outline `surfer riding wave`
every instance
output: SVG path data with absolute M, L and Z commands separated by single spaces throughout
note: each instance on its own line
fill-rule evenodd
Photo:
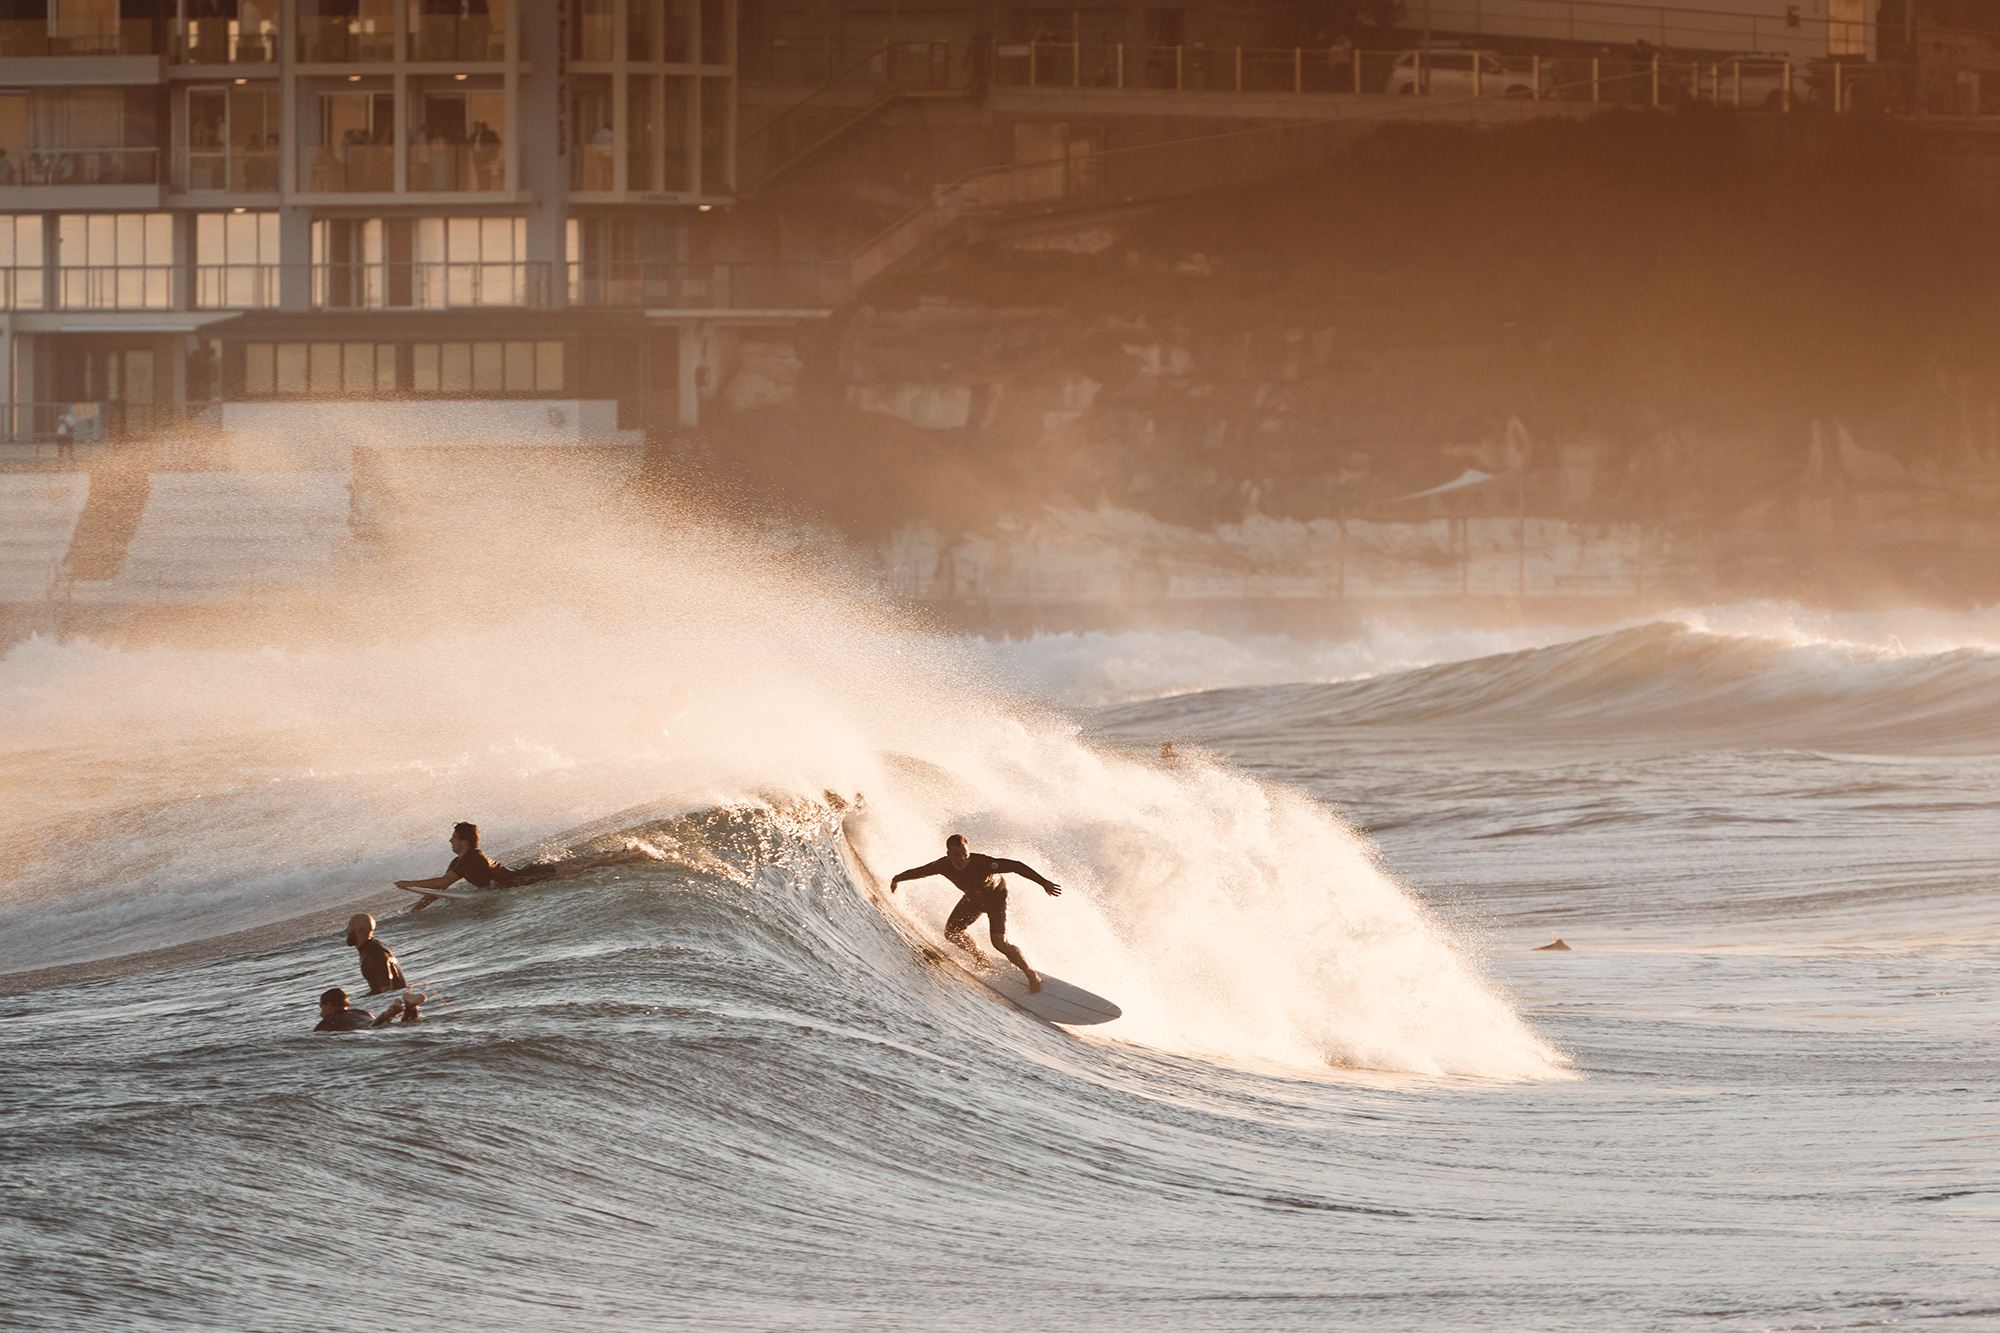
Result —
M 1061 887 L 1022 862 L 970 851 L 963 836 L 955 833 L 947 839 L 947 856 L 928 864 L 898 873 L 888 884 L 892 894 L 902 881 L 939 875 L 948 879 L 964 895 L 946 919 L 945 939 L 970 954 L 983 965 L 987 960 L 965 932 L 983 915 L 988 917 L 990 943 L 1025 975 L 1030 993 L 1041 991 L 1041 979 L 1018 948 L 1005 939 L 1008 890 L 1003 875 L 1009 873 L 1019 874 L 1039 884 L 1051 896 L 1060 896 Z
M 493 890 L 535 884 L 580 874 L 586 871 L 663 859 L 659 852 L 635 840 L 628 840 L 625 850 L 533 864 L 513 870 L 492 859 L 479 847 L 480 831 L 476 824 L 461 821 L 454 826 L 450 842 L 454 857 L 443 874 L 429 879 L 395 881 L 396 888 L 425 894 L 411 911 L 423 910 L 462 878 L 476 890 Z

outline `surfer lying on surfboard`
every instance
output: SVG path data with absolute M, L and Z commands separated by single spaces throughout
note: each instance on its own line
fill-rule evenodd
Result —
M 562 879 L 592 870 L 666 859 L 661 851 L 635 839 L 628 839 L 624 850 L 531 865 L 512 870 L 491 859 L 479 848 L 480 834 L 478 825 L 463 821 L 455 824 L 450 842 L 454 857 L 443 874 L 430 879 L 395 881 L 396 888 L 425 894 L 411 910 L 419 910 L 438 900 L 438 895 L 462 879 L 478 890 L 493 890 Z
M 969 851 L 964 836 L 955 833 L 946 840 L 947 856 L 926 865 L 901 872 L 892 878 L 888 887 L 893 894 L 900 881 L 943 875 L 964 895 L 948 916 L 945 928 L 945 939 L 984 963 L 986 959 L 965 932 L 983 914 L 988 917 L 990 941 L 996 950 L 1008 958 L 1026 977 L 1030 993 L 1039 993 L 1042 981 L 1018 948 L 1005 939 L 1007 893 L 1004 873 L 1017 873 L 1041 885 L 1050 896 L 1059 896 L 1062 888 L 1022 862 Z

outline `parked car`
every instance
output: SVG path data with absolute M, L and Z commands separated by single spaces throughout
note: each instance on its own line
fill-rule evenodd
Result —
M 1385 91 L 1396 94 L 1424 94 L 1454 96 L 1496 96 L 1529 97 L 1535 94 L 1535 76 L 1532 67 L 1511 62 L 1492 51 L 1445 48 L 1399 52 L 1389 75 Z

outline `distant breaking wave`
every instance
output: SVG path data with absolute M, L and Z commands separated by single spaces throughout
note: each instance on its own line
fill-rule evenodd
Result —
M 1568 739 L 1684 732 L 1756 745 L 1906 750 L 1980 750 L 2000 745 L 2000 652 L 1980 646 L 1917 654 L 1846 642 L 1800 641 L 1710 631 L 1679 623 L 1655 622 L 1552 645 L 1341 682 L 1216 690 L 1166 701 L 1122 705 L 1102 711 L 1102 721 L 1117 726 L 1154 714 L 1210 738 L 1306 731 L 1329 727 L 1533 727 Z

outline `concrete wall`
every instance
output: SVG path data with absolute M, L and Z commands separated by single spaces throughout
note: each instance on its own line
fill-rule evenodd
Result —
M 230 402 L 218 405 L 224 457 L 231 469 L 250 471 L 348 471 L 356 446 L 369 447 L 643 445 L 643 433 L 616 428 L 616 402 L 593 400 L 533 400 L 290 402 Z

